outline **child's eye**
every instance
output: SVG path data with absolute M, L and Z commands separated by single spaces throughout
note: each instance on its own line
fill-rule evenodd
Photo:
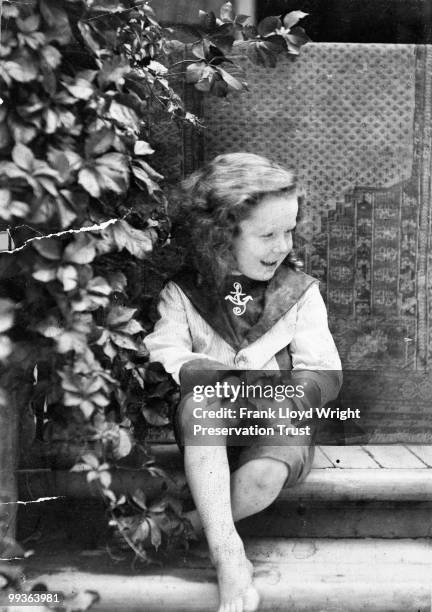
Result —
M 270 233 L 262 235 L 263 238 L 271 238 L 273 235 L 273 233 Z

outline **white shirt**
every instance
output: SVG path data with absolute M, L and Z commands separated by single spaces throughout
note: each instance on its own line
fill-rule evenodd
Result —
M 320 385 L 322 405 L 335 398 L 339 390 L 341 382 L 341 362 L 328 325 L 326 308 L 316 282 L 309 286 L 297 302 L 269 329 L 260 338 L 238 351 L 225 341 L 197 311 L 189 299 L 176 283 L 170 281 L 161 292 L 158 308 L 160 318 L 155 325 L 154 331 L 145 337 L 145 343 L 150 355 L 150 361 L 159 361 L 178 383 L 181 368 L 186 362 L 198 359 L 216 360 L 230 368 L 261 370 L 280 370 L 275 355 L 282 349 L 289 346 L 293 370 L 324 371 L 337 371 L 336 384 L 334 375 L 328 378 L 323 374 L 310 374 Z

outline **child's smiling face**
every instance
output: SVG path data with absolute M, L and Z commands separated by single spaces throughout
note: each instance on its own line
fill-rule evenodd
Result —
M 258 204 L 254 207 L 250 216 L 239 223 L 239 234 L 233 239 L 233 251 L 237 264 L 234 274 L 242 274 L 252 279 L 264 281 L 271 279 L 276 270 L 291 250 L 293 245 L 292 233 L 296 225 L 296 220 L 298 212 L 298 203 L 296 192 L 289 194 L 269 194 L 263 197 Z

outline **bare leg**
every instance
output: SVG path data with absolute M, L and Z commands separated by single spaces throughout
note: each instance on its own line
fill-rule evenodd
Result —
M 285 463 L 272 458 L 263 458 L 250 461 L 242 466 L 231 475 L 231 514 L 235 522 L 261 511 L 270 505 L 277 497 L 288 475 L 288 468 Z M 197 506 L 197 509 L 186 514 L 196 532 L 201 532 L 203 523 Z
M 252 612 L 258 608 L 259 596 L 252 582 L 252 567 L 245 554 L 243 544 L 235 528 L 231 508 L 230 483 L 230 474 L 226 450 L 226 446 L 185 446 L 185 470 L 187 479 L 208 543 L 211 556 L 217 570 L 220 600 L 218 612 Z

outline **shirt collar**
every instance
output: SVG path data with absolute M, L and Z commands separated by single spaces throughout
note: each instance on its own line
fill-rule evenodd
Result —
M 267 284 L 263 311 L 255 324 L 251 326 L 244 340 L 240 343 L 226 310 L 225 294 L 219 294 L 209 284 L 208 279 L 200 278 L 200 274 L 192 270 L 182 270 L 173 279 L 187 296 L 195 308 L 211 327 L 229 344 L 237 351 L 256 341 L 274 326 L 277 321 L 289 311 L 312 284 L 319 281 L 314 278 L 300 271 L 295 270 L 287 266 L 281 265 Z M 230 276 L 229 280 L 240 282 L 242 278 L 250 282 L 244 285 L 244 289 L 260 282 L 241 276 Z

